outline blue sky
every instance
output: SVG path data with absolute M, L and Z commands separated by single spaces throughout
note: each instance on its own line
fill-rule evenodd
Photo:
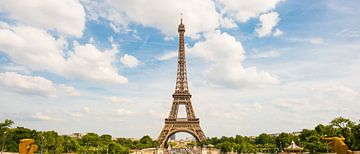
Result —
M 155 138 L 159 134 L 170 109 L 175 84 L 178 42 L 177 31 L 181 12 L 186 29 L 186 44 L 188 75 L 193 104 L 196 114 L 201 120 L 201 126 L 207 136 L 256 135 L 262 133 L 292 132 L 307 128 L 312 128 L 319 123 L 327 123 L 338 115 L 358 121 L 360 116 L 359 108 L 360 86 L 358 80 L 360 76 L 360 30 L 360 22 L 356 9 L 360 7 L 357 1 L 320 0 L 316 1 L 274 0 L 227 0 L 178 1 L 174 0 L 136 1 L 109 0 L 105 1 L 73 0 L 56 1 L 46 0 L 21 3 L 11 0 L 0 1 L 0 120 L 10 118 L 18 125 L 40 130 L 56 130 L 62 134 L 94 132 L 111 134 L 116 137 L 140 137 L 147 134 Z

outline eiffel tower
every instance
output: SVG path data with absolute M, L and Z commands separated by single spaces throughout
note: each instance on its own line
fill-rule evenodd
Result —
M 179 45 L 178 58 L 177 75 L 176 86 L 174 94 L 172 95 L 173 99 L 171 110 L 169 116 L 165 120 L 165 125 L 162 130 L 158 138 L 159 144 L 160 142 L 160 147 L 164 147 L 170 137 L 174 134 L 180 132 L 186 132 L 194 136 L 197 141 L 201 141 L 206 139 L 206 137 L 201 129 L 200 124 L 199 118 L 196 118 L 191 102 L 191 95 L 189 91 L 187 77 L 186 69 L 185 52 L 184 40 L 185 26 L 183 25 L 182 18 L 178 27 L 179 37 Z M 186 113 L 186 118 L 178 118 L 179 105 L 185 105 Z

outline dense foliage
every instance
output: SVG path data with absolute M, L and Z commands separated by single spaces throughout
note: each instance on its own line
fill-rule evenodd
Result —
M 313 130 L 304 129 L 300 132 L 296 133 L 288 133 L 272 134 L 272 135 L 263 133 L 258 136 L 254 137 L 244 137 L 238 135 L 234 137 L 224 137 L 218 138 L 214 137 L 202 142 L 201 145 L 213 145 L 217 148 L 224 152 L 234 151 L 240 153 L 267 152 L 274 152 L 282 150 L 291 144 L 292 139 L 297 145 L 303 146 L 306 151 L 312 152 L 326 152 L 330 150 L 330 148 L 326 142 L 326 141 L 321 139 L 321 137 L 325 137 L 342 136 L 346 138 L 345 143 L 353 150 L 360 150 L 360 123 L 356 123 L 342 117 L 338 117 L 333 120 L 327 125 L 319 124 Z
M 38 146 L 38 152 L 49 153 L 53 154 L 64 153 L 78 152 L 79 153 L 98 153 L 121 154 L 126 154 L 130 152 L 130 149 L 140 149 L 154 147 L 158 147 L 157 141 L 153 141 L 149 136 L 145 136 L 138 140 L 134 140 L 122 138 L 113 139 L 111 135 L 105 134 L 100 136 L 95 133 L 88 133 L 83 136 L 79 138 L 76 138 L 65 135 L 60 135 L 54 131 L 37 131 L 22 127 L 10 128 L 14 121 L 6 120 L 0 124 L 0 146 L 0 150 L 2 149 L 5 151 L 14 152 L 18 152 L 19 139 L 30 138 L 35 139 L 36 143 Z
M 248 137 L 237 135 L 234 137 L 223 137 L 219 138 L 215 137 L 208 139 L 198 144 L 205 146 L 213 145 L 217 148 L 224 152 L 234 151 L 240 153 L 271 152 L 276 152 L 282 150 L 291 144 L 292 139 L 297 145 L 305 148 L 306 151 L 313 152 L 325 152 L 330 149 L 326 142 L 320 137 L 341 136 L 346 138 L 345 143 L 353 150 L 360 150 L 360 124 L 341 117 L 333 119 L 328 125 L 319 124 L 313 129 L 304 129 L 300 132 L 296 133 L 264 134 L 254 137 Z M 14 152 L 18 152 L 18 148 L 19 140 L 25 138 L 31 138 L 35 139 L 36 143 L 39 147 L 39 153 L 41 150 L 45 153 L 67 153 L 71 152 L 86 153 L 98 153 L 121 154 L 129 153 L 131 149 L 140 149 L 156 147 L 158 146 L 157 141 L 152 140 L 149 136 L 145 136 L 138 140 L 136 140 L 125 138 L 118 138 L 114 139 L 110 134 L 99 135 L 95 133 L 88 133 L 81 137 L 76 138 L 64 135 L 60 135 L 54 131 L 37 131 L 22 127 L 11 128 L 10 126 L 15 122 L 7 119 L 5 121 L 0 123 L 0 150 Z

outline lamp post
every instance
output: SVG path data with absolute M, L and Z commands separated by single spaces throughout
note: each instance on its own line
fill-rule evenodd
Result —
M 282 142 L 280 140 L 280 152 L 282 152 Z
M 325 140 L 326 142 L 326 148 L 328 154 L 329 152 L 329 145 L 327 140 Z M 326 134 L 323 136 L 327 137 L 327 134 Z
M 69 153 L 69 150 L 70 140 L 67 140 L 67 147 L 66 152 Z
M 106 154 L 109 154 L 109 144 L 111 143 L 106 143 Z
M 3 134 L 3 143 L 1 149 L 1 154 L 3 154 L 3 150 L 5 145 L 6 135 L 7 131 L 6 133 L 6 129 Z
M 327 153 L 329 153 L 329 148 L 328 141 L 326 141 L 326 145 Z
M 300 137 L 299 139 L 298 137 L 298 143 L 301 148 L 301 146 Z
M 301 148 L 301 143 L 300 138 L 297 138 L 299 146 Z M 300 153 L 302 150 L 302 148 L 301 150 L 300 148 Z
M 88 148 L 89 143 L 87 142 L 84 144 L 86 145 L 86 149 L 85 154 L 89 153 L 88 152 L 88 150 L 89 146 Z

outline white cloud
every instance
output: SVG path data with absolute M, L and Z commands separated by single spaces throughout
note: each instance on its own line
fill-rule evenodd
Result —
M 10 25 L 2 21 L 0 21 L 0 26 L 1 30 L 3 28 L 9 29 L 10 27 Z
M 90 113 L 90 111 L 91 111 L 89 107 L 84 107 L 83 110 L 85 113 Z
M 280 56 L 281 53 L 279 51 L 269 50 L 271 51 L 266 51 L 260 52 L 256 51 L 251 55 L 250 56 L 250 57 L 255 59 L 258 58 L 269 58 L 276 57 Z
M 236 103 L 232 104 L 228 104 L 228 106 L 227 107 L 221 106 L 222 107 L 216 106 L 218 107 L 213 106 L 206 109 L 208 111 L 209 116 L 225 119 L 236 120 L 243 120 L 247 117 L 251 116 L 252 114 L 256 114 L 262 111 L 263 107 L 260 103 L 249 104 L 239 103 Z
M 259 19 L 261 23 L 260 27 L 257 27 L 255 30 L 258 35 L 258 37 L 262 37 L 267 36 L 271 34 L 273 29 L 277 24 L 280 20 L 279 15 L 277 12 L 268 12 L 270 13 L 262 14 L 259 18 Z M 280 31 L 279 31 L 276 35 L 280 35 L 278 34 L 282 32 Z
M 115 96 L 111 96 L 113 97 L 110 97 L 110 102 L 113 103 L 118 104 L 129 103 L 133 103 L 134 101 L 132 99 L 119 97 Z
M 2 69 L 8 72 L 17 72 L 23 74 L 31 74 L 31 71 L 27 68 L 21 65 L 16 65 L 18 64 L 9 63 L 11 64 L 4 65 L 0 67 Z
M 66 65 L 67 67 L 59 73 L 69 77 L 74 77 L 88 80 L 93 81 L 97 81 L 107 83 L 127 83 L 128 79 L 118 74 L 118 71 L 116 67 L 114 67 L 112 63 L 115 61 L 115 55 L 118 49 L 114 48 L 110 50 L 102 51 L 98 50 L 94 45 L 90 44 L 81 45 L 75 42 L 74 47 L 74 52 L 70 54 L 67 60 Z
M 155 109 L 149 109 L 148 112 L 153 118 L 160 119 L 162 119 L 168 116 L 167 115 L 165 112 L 161 111 L 158 110 L 160 109 L 153 110 Z
M 310 106 L 310 102 L 306 99 L 301 99 L 294 98 L 290 99 L 278 99 L 271 101 L 271 104 L 279 108 L 284 111 L 288 111 L 292 112 L 297 111 L 295 112 L 300 112 L 309 107 Z
M 82 112 L 70 111 L 65 111 L 65 114 L 67 114 L 72 117 L 75 118 L 83 118 L 85 116 Z
M 311 113 L 317 116 L 331 117 L 335 113 L 342 115 L 351 113 L 353 108 L 360 105 L 355 101 L 360 98 L 360 93 L 351 88 L 341 84 L 331 84 L 317 83 L 315 84 L 311 84 L 310 87 L 306 88 L 307 86 L 303 90 L 307 93 L 303 97 L 299 97 L 278 99 L 271 101 L 271 104 L 283 111 L 298 115 L 309 113 Z M 341 104 L 339 107 L 339 102 Z
M 234 111 L 230 109 L 221 110 L 215 109 L 209 113 L 210 116 L 223 119 L 227 119 L 239 121 L 237 120 L 243 120 L 245 116 L 246 113 L 241 112 L 237 111 Z
M 135 1 L 124 1 L 110 0 L 105 3 L 100 1 L 81 0 L 88 11 L 88 18 L 91 20 L 97 20 L 100 18 L 105 18 L 110 22 L 109 25 L 113 28 L 116 33 L 122 30 L 126 31 L 128 24 L 132 22 L 147 26 L 154 27 L 158 29 L 167 36 L 176 36 L 178 32 L 172 27 L 176 27 L 179 23 L 180 13 L 183 13 L 184 23 L 188 27 L 186 35 L 196 38 L 197 34 L 214 30 L 219 27 L 228 28 L 232 28 L 237 27 L 236 21 L 245 22 L 252 18 L 256 18 L 259 14 L 267 12 L 274 9 L 278 3 L 285 0 L 255 0 L 251 1 L 241 0 L 218 0 L 214 1 L 210 0 L 195 1 L 187 0 L 183 1 L 171 0 Z M 205 16 L 207 20 L 202 20 Z M 160 6 L 167 6 L 165 7 L 158 7 Z
M 60 84 L 56 87 L 58 87 L 58 89 L 62 90 L 64 92 L 69 95 L 74 96 L 79 96 L 80 94 L 74 87 L 65 85 L 64 84 Z
M 86 10 L 87 15 L 86 13 L 88 19 L 91 20 L 99 21 L 99 18 L 104 18 L 108 20 L 109 20 L 109 25 L 113 30 L 115 32 L 120 32 L 121 30 L 126 31 L 128 30 L 127 25 L 129 24 L 130 20 L 124 13 L 117 10 L 107 1 L 107 2 L 102 1 L 98 0 L 81 0 L 82 3 L 87 11 Z
M 277 37 L 283 35 L 283 31 L 279 30 L 281 29 L 276 29 L 274 33 L 273 32 L 273 36 Z
M 312 38 L 308 40 L 311 44 L 322 44 L 326 42 L 321 38 Z
M 23 26 L 14 26 L 9 29 L 0 29 L 0 50 L 6 53 L 14 63 L 22 65 L 32 70 L 46 71 L 58 74 L 70 78 L 77 78 L 106 83 L 126 83 L 128 79 L 118 74 L 117 68 L 113 64 L 115 61 L 115 54 L 117 53 L 117 49 L 115 45 L 109 50 L 101 51 L 91 44 L 80 45 L 76 41 L 74 44 L 74 51 L 71 51 L 66 60 L 64 57 L 64 48 L 66 44 L 62 38 L 56 39 L 47 32 L 38 28 Z
M 46 115 L 42 112 L 36 112 L 32 117 L 38 120 L 45 121 L 54 120 L 54 118 L 48 115 Z
M 120 108 L 122 109 L 117 109 L 115 113 L 116 115 L 123 116 L 129 116 L 135 114 L 133 112 L 125 109 Z
M 53 38 L 50 34 L 43 30 L 36 28 L 24 26 L 13 26 L 12 28 L 6 29 L 0 29 L 0 50 L 6 53 L 10 57 L 12 61 L 18 64 L 24 65 L 29 68 L 33 70 L 52 70 L 52 72 L 58 72 L 65 68 L 65 60 L 62 56 L 63 54 L 61 50 L 63 46 L 60 41 Z
M 56 89 L 54 85 L 51 81 L 46 79 L 42 77 L 36 76 L 37 77 L 21 75 L 13 72 L 3 72 L 5 73 L 0 73 L 0 85 L 1 85 L 13 91 L 23 94 L 27 94 L 43 96 L 48 97 L 56 97 Z
M 260 112 L 261 110 L 262 112 L 263 106 L 261 104 L 257 103 L 256 104 L 255 102 L 254 107 L 255 110 Z
M 317 97 L 328 97 L 326 98 L 335 97 L 333 96 L 338 97 L 347 98 L 356 97 L 360 96 L 360 94 L 354 90 L 349 87 L 342 85 L 320 85 L 318 86 L 310 87 L 310 89 L 314 95 L 317 95 Z
M 58 92 L 62 92 L 65 94 L 73 96 L 78 96 L 79 92 L 73 87 L 62 84 L 56 85 L 58 84 L 55 84 L 51 81 L 39 76 L 31 76 L 23 75 L 13 72 L 2 72 L 4 73 L 0 73 L 0 85 L 9 89 L 12 91 L 22 94 L 35 95 L 46 97 L 56 97 L 58 96 Z
M 222 7 L 223 11 L 231 17 L 241 22 L 246 22 L 251 18 L 256 18 L 259 14 L 267 12 L 275 8 L 277 4 L 285 0 L 250 0 L 252 1 L 246 0 L 216 0 Z
M 180 14 L 183 13 L 184 23 L 188 28 L 186 34 L 190 36 L 200 32 L 203 32 L 213 30 L 220 26 L 220 14 L 216 11 L 215 4 L 212 0 L 206 0 L 196 1 L 188 0 L 184 1 L 170 0 L 136 1 L 119 1 L 113 0 L 107 1 L 107 6 L 97 1 L 84 0 L 86 6 L 92 15 L 92 19 L 96 19 L 100 17 L 106 18 L 112 23 L 114 27 L 127 27 L 126 25 L 130 22 L 141 24 L 145 26 L 155 27 L 168 36 L 177 36 L 177 31 L 173 27 L 177 27 L 180 21 Z M 100 3 L 100 6 L 96 5 Z M 205 18 L 206 16 L 206 20 L 202 20 Z M 165 6 L 167 7 L 160 7 Z
M 95 43 L 95 39 L 92 37 L 90 37 L 88 41 L 88 43 L 93 44 Z
M 80 109 L 70 110 L 65 110 L 59 113 L 60 114 L 66 114 L 66 115 L 71 117 L 72 118 L 76 118 L 77 122 L 78 121 L 81 119 L 88 119 L 95 120 L 93 119 L 100 120 L 115 120 L 113 119 L 119 120 L 116 118 L 123 117 L 133 116 L 135 113 L 129 110 L 123 108 L 113 109 L 108 109 L 106 110 L 98 108 L 92 109 L 91 108 L 86 106 L 79 110 Z
M 347 29 L 343 29 L 336 33 L 335 34 L 336 37 L 340 37 L 351 38 L 360 38 L 360 30 L 356 29 L 349 29 L 345 28 Z
M 221 33 L 218 31 L 205 34 L 205 40 L 200 42 L 195 43 L 195 44 L 192 48 L 188 49 L 189 53 L 202 58 L 210 62 L 210 67 L 205 70 L 204 74 L 207 79 L 208 83 L 214 83 L 225 86 L 235 88 L 242 88 L 250 86 L 259 86 L 271 84 L 276 84 L 279 82 L 276 77 L 267 72 L 262 71 L 258 71 L 255 67 L 244 68 L 241 63 L 245 59 L 244 50 L 240 42 L 238 42 L 235 38 L 231 36 L 226 33 Z
M 163 61 L 169 60 L 174 58 L 177 57 L 178 53 L 179 52 L 173 51 L 169 51 L 171 52 L 167 52 L 162 55 L 158 57 L 158 60 Z
M 137 58 L 131 55 L 125 54 L 124 56 L 120 58 L 120 60 L 122 63 L 123 64 L 128 67 L 131 68 L 138 66 L 140 62 Z
M 322 38 L 318 37 L 313 37 L 311 38 L 294 38 L 290 39 L 290 41 L 295 42 L 303 42 L 312 44 L 317 45 L 324 44 L 325 42 L 326 41 Z
M 226 28 L 236 28 L 237 26 L 236 22 L 232 19 L 230 18 L 224 17 L 220 19 L 220 21 L 221 27 Z
M 0 12 L 6 13 L 10 18 L 29 25 L 43 28 L 48 29 L 54 29 L 62 33 L 68 34 L 70 35 L 81 36 L 83 31 L 85 27 L 85 12 L 82 6 L 78 0 L 63 0 L 59 1 L 47 0 L 29 0 L 25 2 L 18 0 L 2 0 L 0 3 Z

